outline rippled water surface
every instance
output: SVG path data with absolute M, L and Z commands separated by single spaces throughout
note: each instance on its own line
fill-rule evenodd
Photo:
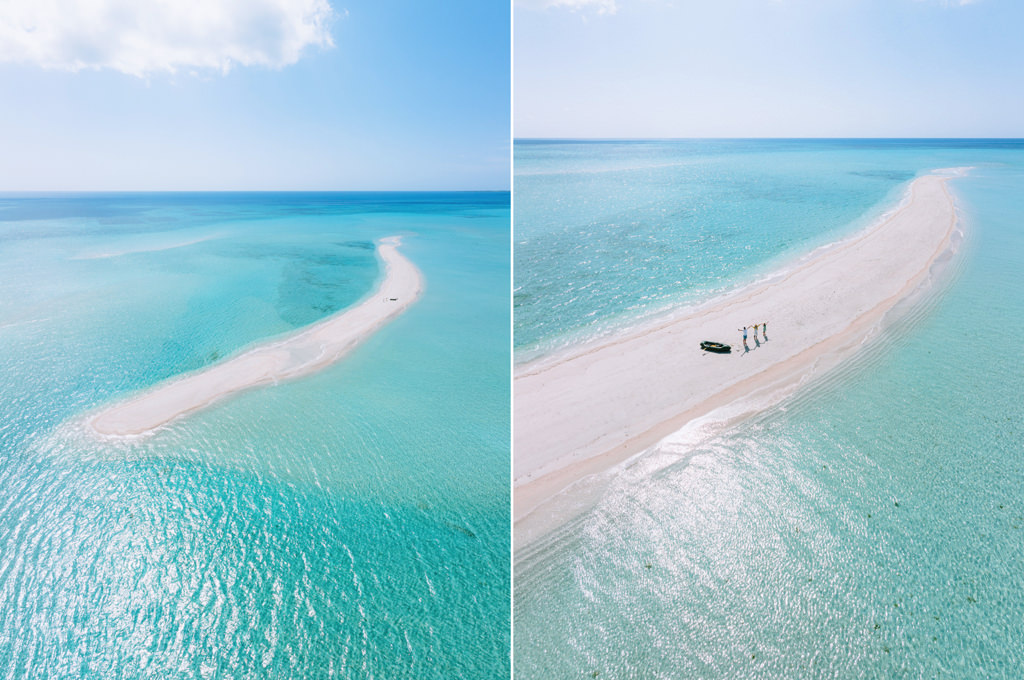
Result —
M 515 667 L 517 678 L 589 677 L 608 678 L 1016 678 L 1024 662 L 1024 405 L 1019 393 L 1024 360 L 1016 345 L 1016 320 L 1024 317 L 1024 148 L 1018 142 L 996 152 L 982 143 L 978 160 L 956 143 L 936 151 L 886 149 L 874 159 L 880 167 L 921 170 L 944 165 L 975 165 L 970 175 L 953 183 L 965 216 L 967 243 L 941 296 L 914 310 L 848 364 L 762 415 L 694 445 L 684 433 L 670 438 L 611 477 L 610 487 L 592 510 L 515 555 Z
M 12 678 L 264 678 L 503 677 L 509 668 L 508 194 L 221 194 L 0 197 L 0 598 L 0 675 Z M 373 243 L 390 235 L 403 235 L 403 252 L 423 271 L 427 290 L 416 304 L 341 362 L 312 377 L 242 394 L 146 438 L 116 443 L 97 441 L 81 427 L 81 418 L 99 406 L 345 308 L 370 293 L 380 274 Z
M 1020 149 L 1013 141 L 845 140 L 743 140 L 593 141 L 517 140 L 515 144 L 515 272 L 514 293 L 516 362 L 524 362 L 586 340 L 614 333 L 681 305 L 692 304 L 771 272 L 791 259 L 865 226 L 898 200 L 906 184 L 918 174 L 953 166 L 997 164 Z

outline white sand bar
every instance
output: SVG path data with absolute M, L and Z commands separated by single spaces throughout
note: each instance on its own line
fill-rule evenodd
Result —
M 140 395 L 105 409 L 87 422 L 101 435 L 125 436 L 142 434 L 153 430 L 180 416 L 199 410 L 226 396 L 246 389 L 308 374 L 321 369 L 337 360 L 407 308 L 419 297 L 423 287 L 421 274 L 413 264 L 397 251 L 401 237 L 388 237 L 378 243 L 378 252 L 386 267 L 386 274 L 378 289 L 361 303 L 286 337 L 252 349 L 238 356 L 197 372 L 168 381 Z
M 759 391 L 792 389 L 829 362 L 828 356 L 854 349 L 874 332 L 886 311 L 927 282 L 932 264 L 949 249 L 957 224 L 956 209 L 945 184 L 951 172 L 916 178 L 899 208 L 859 234 L 819 251 L 772 277 L 655 324 L 616 338 L 517 367 L 514 380 L 514 483 L 517 542 L 549 513 L 538 512 L 527 522 L 523 519 L 576 481 L 609 468 L 645 450 L 697 418 Z M 760 333 L 745 353 L 739 328 L 768 321 L 767 342 Z M 702 340 L 732 344 L 733 354 L 712 355 L 698 349 Z

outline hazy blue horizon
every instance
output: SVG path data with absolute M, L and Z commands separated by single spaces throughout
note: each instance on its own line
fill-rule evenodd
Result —
M 612 141 L 617 142 L 640 141 L 801 141 L 904 141 L 927 142 L 986 141 L 1021 141 L 1024 136 L 1017 137 L 957 136 L 944 137 L 858 136 L 833 137 L 827 136 L 728 136 L 724 137 L 710 136 L 644 137 L 635 136 L 615 137 L 551 137 L 538 136 L 534 137 L 515 137 L 514 142 L 542 141 L 547 142 L 571 142 L 575 141 L 590 142 Z
M 122 190 L 24 190 L 8 191 L 0 190 L 0 198 L 13 198 L 37 196 L 42 197 L 107 196 L 111 197 L 145 195 L 233 195 L 246 196 L 261 195 L 304 196 L 327 195 L 426 195 L 497 194 L 510 195 L 510 189 L 483 189 L 409 190 L 397 189 L 375 190 L 310 190 Z

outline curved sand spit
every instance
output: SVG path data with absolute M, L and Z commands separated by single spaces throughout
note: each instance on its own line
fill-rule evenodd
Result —
M 518 543 L 551 528 L 550 512 L 530 513 L 580 479 L 609 468 L 646 449 L 698 417 L 759 390 L 794 386 L 826 361 L 828 354 L 857 346 L 871 334 L 885 313 L 926 281 L 931 265 L 950 246 L 957 222 L 955 206 L 946 186 L 949 174 L 923 176 L 914 181 L 900 207 L 862 233 L 817 252 L 785 272 L 712 301 L 681 316 L 619 337 L 517 368 L 514 383 L 514 466 L 516 538 Z M 744 352 L 739 327 L 768 321 L 768 341 L 749 339 L 750 352 Z M 698 350 L 701 340 L 725 341 L 734 347 L 731 355 L 709 355 Z
M 153 430 L 182 415 L 199 410 L 230 394 L 253 387 L 309 374 L 334 362 L 412 304 L 422 291 L 422 278 L 417 268 L 397 251 L 401 237 L 390 237 L 380 240 L 378 251 L 386 267 L 386 275 L 379 288 L 361 303 L 282 339 L 257 347 L 238 356 L 195 373 L 173 379 L 142 394 L 110 407 L 89 419 L 88 424 L 101 435 L 125 436 L 142 434 Z

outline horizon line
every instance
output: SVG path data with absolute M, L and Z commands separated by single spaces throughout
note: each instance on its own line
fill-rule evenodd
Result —
M 737 136 L 667 136 L 645 137 L 634 136 L 606 137 L 525 136 L 523 137 L 514 137 L 513 141 L 526 141 L 533 140 L 544 141 L 567 140 L 594 141 L 692 141 L 696 140 L 707 141 L 713 140 L 724 141 L 749 141 L 753 140 L 798 141 L 818 140 L 825 141 L 845 141 L 849 140 L 870 141 L 1024 141 L 1024 137 L 1001 137 L 997 136 L 975 137 L 897 137 L 850 136 L 844 137 L 820 136 L 797 137 L 787 136 L 753 136 L 749 137 Z
M 12 190 L 0 189 L 0 198 L 12 198 L 21 195 L 35 194 L 41 195 L 78 194 L 187 194 L 346 194 L 421 194 L 468 193 L 511 193 L 511 189 L 10 189 Z

